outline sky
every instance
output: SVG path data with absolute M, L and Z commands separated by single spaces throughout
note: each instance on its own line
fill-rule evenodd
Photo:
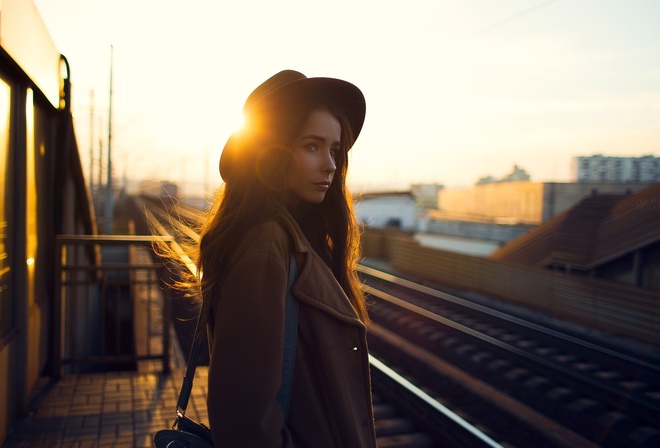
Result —
M 296 69 L 309 77 L 324 76 L 342 78 L 359 86 L 368 101 L 365 125 L 349 157 L 349 185 L 354 193 L 406 189 L 414 183 L 438 183 L 450 188 L 470 187 L 482 176 L 505 177 L 516 164 L 527 171 L 533 181 L 571 182 L 573 157 L 594 155 L 625 156 L 660 155 L 660 2 L 655 0 L 309 0 L 186 0 L 33 0 L 58 49 L 69 60 L 73 90 L 73 109 L 78 142 L 86 172 L 106 159 L 109 113 L 112 108 L 112 160 L 114 179 L 157 179 L 177 182 L 183 195 L 199 195 L 219 187 L 218 159 L 228 136 L 241 125 L 243 102 L 255 87 L 281 69 Z

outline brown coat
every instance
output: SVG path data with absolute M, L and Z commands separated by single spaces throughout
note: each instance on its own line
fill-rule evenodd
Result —
M 285 212 L 276 218 L 247 229 L 231 264 L 231 268 L 222 286 L 220 295 L 213 300 L 209 324 L 212 352 L 209 370 L 208 401 L 209 420 L 216 447 L 372 448 L 376 446 L 366 334 L 366 329 L 340 286 L 328 268 L 313 250 L 290 214 Z M 298 336 L 288 423 L 284 426 L 283 413 L 275 398 L 281 382 L 285 297 L 290 256 L 293 252 L 298 260 L 298 276 L 291 289 L 299 304 Z

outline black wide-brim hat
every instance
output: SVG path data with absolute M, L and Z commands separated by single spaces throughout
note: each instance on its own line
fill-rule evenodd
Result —
M 243 110 L 246 122 L 250 122 L 253 117 L 260 114 L 276 113 L 287 108 L 287 106 L 303 102 L 315 101 L 331 104 L 342 111 L 348 120 L 354 139 L 358 137 L 364 123 L 366 111 L 366 104 L 364 96 L 360 89 L 347 81 L 333 78 L 317 77 L 309 78 L 299 72 L 292 70 L 284 70 L 274 75 L 261 84 L 250 94 L 245 103 Z M 241 131 L 237 131 L 230 136 L 223 150 L 220 161 L 220 175 L 227 182 L 234 172 L 241 159 Z

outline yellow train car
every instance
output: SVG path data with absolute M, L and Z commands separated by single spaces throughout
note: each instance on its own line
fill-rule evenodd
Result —
M 68 62 L 57 50 L 34 4 L 29 0 L 3 0 L 0 6 L 0 441 L 5 440 L 12 423 L 27 411 L 31 394 L 35 391 L 39 380 L 50 367 L 52 357 L 54 310 L 53 302 L 55 234 L 96 234 L 96 228 L 90 194 L 85 182 L 70 111 L 70 76 Z

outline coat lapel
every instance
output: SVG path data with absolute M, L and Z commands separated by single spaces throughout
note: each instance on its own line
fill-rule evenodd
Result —
M 286 210 L 281 216 L 280 222 L 291 236 L 294 245 L 293 250 L 302 256 L 296 257 L 299 264 L 302 258 L 302 266 L 298 265 L 298 276 L 292 287 L 293 295 L 300 300 L 324 312 L 341 321 L 357 326 L 364 327 L 350 301 L 331 271 L 316 252 L 312 250 L 305 236 L 293 217 Z

